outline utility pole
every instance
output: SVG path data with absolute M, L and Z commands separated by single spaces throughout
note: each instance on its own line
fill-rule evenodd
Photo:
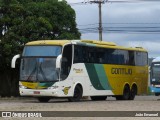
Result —
M 90 3 L 94 3 L 98 4 L 99 10 L 99 29 L 98 27 L 99 33 L 99 40 L 102 41 L 102 13 L 101 9 L 102 5 L 104 2 L 104 0 L 93 0 L 95 1 L 90 1 Z

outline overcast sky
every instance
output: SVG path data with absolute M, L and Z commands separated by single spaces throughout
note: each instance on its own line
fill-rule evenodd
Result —
M 125 3 L 112 2 L 112 3 L 109 2 L 102 5 L 102 20 L 104 33 L 103 34 L 103 41 L 109 41 L 114 42 L 118 45 L 131 47 L 140 46 L 148 50 L 149 52 L 149 57 L 153 57 L 160 56 L 160 7 L 160 2 L 139 2 L 129 3 L 125 2 Z M 98 30 L 97 32 L 98 24 L 98 5 L 96 4 L 71 4 L 71 7 L 75 10 L 76 14 L 76 19 L 79 30 L 80 28 L 82 33 L 81 39 L 92 39 L 97 40 L 99 39 Z M 77 3 L 86 1 L 87 2 L 89 0 L 67 0 L 68 3 Z M 124 32 L 116 32 L 115 30 L 124 30 Z M 153 31 L 151 32 L 138 32 L 136 31 Z M 121 27 L 132 27 L 130 28 L 123 28 Z M 114 24 L 116 23 L 124 23 L 122 24 Z M 139 28 L 131 28 L 133 27 L 141 27 Z M 115 31 L 107 31 L 105 30 L 113 30 Z M 154 31 L 159 31 L 159 32 L 152 32 Z M 112 1 L 116 1 L 114 0 L 109 0 Z M 154 27 L 159 27 L 157 28 Z

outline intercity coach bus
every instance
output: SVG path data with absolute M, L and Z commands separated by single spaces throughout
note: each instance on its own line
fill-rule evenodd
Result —
M 150 67 L 150 82 L 149 80 L 150 84 L 150 92 L 155 94 L 155 96 L 159 96 L 160 94 L 160 57 L 155 57 L 157 58 L 153 59 Z
M 53 97 L 59 97 L 68 98 L 69 101 L 79 101 L 83 97 L 90 96 L 92 100 L 105 100 L 107 96 L 111 96 L 116 97 L 117 100 L 133 100 L 136 94 L 143 94 L 147 93 L 148 83 L 148 54 L 146 50 L 140 47 L 134 48 L 129 48 L 118 46 L 115 43 L 92 40 L 42 40 L 40 41 L 35 41 L 27 43 L 24 48 L 22 55 L 15 55 L 12 60 L 12 68 L 15 68 L 15 63 L 17 58 L 21 58 L 20 71 L 19 91 L 21 96 L 32 96 L 37 98 L 41 102 L 47 102 Z

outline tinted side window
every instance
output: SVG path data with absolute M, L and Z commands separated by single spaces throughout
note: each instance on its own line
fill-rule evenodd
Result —
M 148 57 L 147 53 L 143 52 L 139 52 L 137 51 L 135 52 L 136 56 L 136 65 L 139 66 L 144 66 L 148 64 Z
M 148 65 L 148 54 L 145 52 L 143 52 L 142 55 L 143 56 L 142 61 L 142 65 L 145 65 L 143 66 Z
M 72 60 L 72 45 L 67 45 L 66 47 L 65 45 L 62 56 L 61 69 L 61 78 L 62 80 L 66 79 L 69 74 L 71 68 Z
M 124 50 L 120 50 L 110 49 L 105 49 L 105 63 L 108 64 L 116 64 L 123 65 L 128 64 L 128 51 Z
M 141 52 L 137 52 L 136 50 L 135 54 L 136 58 L 136 64 L 137 66 L 141 66 L 142 64 L 142 53 Z
M 134 51 L 129 51 L 129 58 L 128 65 L 135 65 L 135 58 Z
M 74 48 L 74 63 L 84 63 L 88 62 L 89 57 L 88 56 L 87 47 L 85 46 L 81 46 L 75 45 Z
M 108 64 L 116 64 L 117 62 L 117 57 L 118 53 L 117 50 L 113 49 L 105 49 L 105 63 Z
M 128 51 L 124 50 L 118 50 L 118 64 L 124 65 L 128 64 Z
M 96 54 L 97 60 L 97 62 L 101 64 L 104 64 L 105 62 L 105 49 L 103 48 L 98 48 L 96 52 L 97 56 Z
M 126 65 L 136 65 L 138 66 L 147 65 L 148 61 L 148 56 L 146 52 L 131 51 L 125 50 L 112 49 L 106 48 L 101 48 L 93 47 L 83 46 L 75 45 L 74 48 L 75 48 L 74 55 L 74 63 L 90 63 L 105 64 L 109 64 Z
M 88 47 L 87 51 L 84 51 L 88 53 L 88 62 L 91 63 L 97 63 L 98 62 L 97 53 L 97 49 L 94 47 Z

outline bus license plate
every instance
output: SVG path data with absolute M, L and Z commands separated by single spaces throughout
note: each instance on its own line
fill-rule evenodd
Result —
M 34 94 L 40 94 L 40 91 L 34 91 Z

